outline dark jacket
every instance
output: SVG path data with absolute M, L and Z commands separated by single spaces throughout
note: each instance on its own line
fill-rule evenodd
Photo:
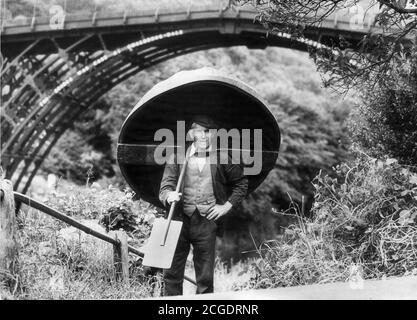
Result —
M 217 205 L 218 204 L 224 204 L 227 200 L 233 205 L 232 210 L 238 207 L 246 195 L 248 187 L 248 179 L 243 173 L 243 169 L 240 165 L 233 163 L 231 157 L 226 155 L 228 159 L 226 164 L 218 158 L 217 164 L 211 164 L 210 168 L 213 186 L 213 190 Z M 176 164 L 176 158 L 174 158 L 173 164 L 166 164 L 161 182 L 159 197 L 160 201 L 168 208 L 167 197 L 169 191 L 175 191 L 177 183 L 183 164 Z M 223 232 L 222 227 L 222 217 L 216 221 L 218 225 L 218 235 L 221 236 Z M 177 204 L 176 215 L 178 217 L 182 211 L 182 201 Z M 218 154 L 218 157 L 222 156 L 226 156 Z M 183 186 L 182 184 L 181 193 L 183 190 Z

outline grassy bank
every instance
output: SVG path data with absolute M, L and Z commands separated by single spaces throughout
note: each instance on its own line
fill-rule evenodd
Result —
M 286 229 L 284 235 L 279 239 L 263 243 L 258 249 L 260 257 L 251 267 L 256 274 L 250 281 L 250 288 L 265 288 L 345 281 L 356 281 L 360 279 L 381 279 L 386 277 L 412 275 L 417 274 L 417 168 L 401 165 L 394 159 L 379 160 L 362 154 L 351 164 L 345 164 L 335 168 L 335 178 L 320 174 L 315 180 L 315 202 L 309 218 L 302 216 L 300 208 L 294 206 L 290 211 L 298 216 L 298 222 Z
M 20 286 L 14 296 L 21 299 L 129 299 L 146 297 L 159 294 L 158 283 L 154 278 L 145 276 L 142 269 L 135 256 L 131 256 L 130 279 L 128 283 L 123 283 L 116 281 L 112 258 L 113 250 L 110 244 L 79 231 L 37 210 L 24 206 L 18 215 L 19 227 L 19 236 Z M 105 225 L 100 224 L 100 220 L 111 215 L 113 225 L 120 224 L 119 220 L 128 221 L 130 216 L 123 219 L 130 210 L 136 210 L 141 213 L 136 217 L 137 221 L 129 231 L 129 242 L 134 245 L 139 245 L 149 231 L 150 225 L 142 222 L 151 217 L 152 213 L 145 210 L 140 203 L 136 203 L 131 200 L 131 195 L 112 188 L 100 189 L 97 184 L 93 187 L 87 186 L 76 187 L 62 180 L 57 187 L 50 189 L 46 184 L 42 185 L 39 178 L 34 198 L 42 198 L 46 204 L 92 227 L 105 232 Z
M 309 216 L 305 217 L 296 204 L 287 211 L 274 214 L 297 216 L 296 223 L 286 228 L 284 234 L 275 239 L 265 242 L 257 250 L 260 257 L 236 264 L 228 270 L 218 259 L 215 272 L 215 292 L 225 291 L 280 287 L 342 281 L 351 281 L 417 274 L 417 175 L 415 167 L 402 166 L 394 159 L 378 160 L 359 153 L 354 162 L 337 166 L 331 176 L 319 174 L 313 182 L 315 189 L 315 202 Z M 20 281 L 14 296 L 21 299 L 128 299 L 160 296 L 162 283 L 161 274 L 147 275 L 138 258 L 132 255 L 130 259 L 130 279 L 128 283 L 116 282 L 112 261 L 112 249 L 110 245 L 74 229 L 34 209 L 23 207 L 19 215 Z M 139 247 L 149 235 L 152 221 L 158 212 L 144 203 L 132 200 L 132 194 L 107 186 L 94 185 L 76 186 L 61 180 L 55 188 L 35 186 L 39 195 L 33 194 L 34 198 L 41 198 L 50 206 L 102 231 L 122 228 L 129 234 L 129 244 Z M 186 273 L 191 279 L 195 277 L 190 253 Z M 185 282 L 184 294 L 192 294 L 196 291 L 193 285 Z
M 130 278 L 128 283 L 117 282 L 114 271 L 112 258 L 113 250 L 112 245 L 84 233 L 39 211 L 23 205 L 18 217 L 19 233 L 18 231 L 20 271 L 19 282 L 13 298 L 24 299 L 135 299 L 160 296 L 162 291 L 162 274 L 149 275 L 141 264 L 141 259 L 134 255 L 130 255 Z M 153 219 L 158 213 L 155 209 L 140 201 L 133 201 L 131 193 L 121 191 L 105 184 L 95 183 L 93 185 L 77 186 L 64 180 L 59 181 L 56 186 L 48 186 L 46 180 L 38 177 L 31 190 L 31 196 L 101 232 L 122 229 L 127 232 L 129 244 L 139 248 L 149 236 Z M 245 286 L 249 277 L 247 263 L 240 263 L 229 270 L 217 259 L 216 266 L 215 291 L 237 290 Z M 185 273 L 195 279 L 191 252 Z M 195 294 L 195 286 L 185 281 L 184 294 Z

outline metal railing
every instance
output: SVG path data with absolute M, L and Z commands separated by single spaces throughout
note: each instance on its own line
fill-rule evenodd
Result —
M 154 17 L 155 23 L 159 22 L 159 16 L 179 15 L 183 14 L 188 19 L 194 15 L 206 12 L 211 16 L 214 11 L 221 17 L 225 15 L 236 18 L 245 13 L 250 20 L 256 19 L 259 13 L 256 5 L 247 4 L 242 6 L 233 6 L 229 0 L 181 0 L 139 1 L 127 0 L 109 7 L 91 6 L 90 10 L 72 8 L 67 6 L 64 1 L 63 6 L 51 6 L 48 12 L 45 8 L 41 11 L 36 9 L 40 0 L 35 1 L 33 10 L 22 15 L 7 9 L 7 3 L 13 0 L 3 0 L 2 11 L 0 15 L 0 26 L 3 33 L 8 29 L 19 29 L 15 32 L 28 32 L 24 27 L 34 30 L 40 26 L 44 32 L 44 25 L 49 25 L 51 29 L 65 29 L 65 25 L 74 23 L 90 21 L 91 26 L 95 26 L 98 21 L 117 20 L 119 24 L 124 24 L 131 19 L 144 18 L 148 21 L 150 17 Z M 365 12 L 363 16 L 350 12 L 347 8 L 342 8 L 323 19 L 315 26 L 330 29 L 339 29 L 347 31 L 367 33 L 372 30 L 379 32 L 379 26 L 375 25 L 375 12 L 371 10 Z
M 13 0 L 2 0 L 0 20 L 2 26 L 8 26 L 27 25 L 37 21 L 49 20 L 60 15 L 64 15 L 66 20 L 70 20 L 73 18 L 89 18 L 133 15 L 139 15 L 148 14 L 152 15 L 162 10 L 167 11 L 178 12 L 182 11 L 187 12 L 191 10 L 203 10 L 209 8 L 213 9 L 224 10 L 232 5 L 229 0 L 144 0 L 140 1 L 134 0 L 110 0 L 106 2 L 88 1 L 81 7 L 77 7 L 71 4 L 71 0 L 58 0 L 54 5 L 47 5 L 40 0 L 34 1 L 31 8 L 29 4 L 24 10 L 17 11 L 13 5 Z
M 47 214 L 76 228 L 86 233 L 102 240 L 111 244 L 117 248 L 119 248 L 122 244 L 120 240 L 102 232 L 93 229 L 66 215 L 48 206 L 25 195 L 18 192 L 13 192 L 15 201 L 23 203 L 31 207 Z M 143 258 L 144 256 L 144 252 L 130 245 L 127 245 L 127 251 L 136 255 Z M 184 279 L 195 285 L 197 283 L 192 279 L 184 275 Z M 0 189 L 0 201 L 3 201 L 4 191 Z

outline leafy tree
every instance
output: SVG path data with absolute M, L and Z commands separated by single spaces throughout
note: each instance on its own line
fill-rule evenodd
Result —
M 370 155 L 381 158 L 385 155 L 401 160 L 403 164 L 415 166 L 417 162 L 417 47 L 409 58 L 402 60 L 394 60 L 392 64 L 392 69 L 390 72 L 390 77 L 382 77 L 378 82 L 378 86 L 367 85 L 362 94 L 363 104 L 361 104 L 353 111 L 349 121 L 350 132 L 354 140 L 361 146 L 367 150 Z
M 108 110 L 110 106 L 104 103 L 99 103 L 96 108 L 90 110 L 80 119 L 75 122 L 73 128 L 69 130 L 58 140 L 57 144 L 51 151 L 41 167 L 44 173 L 53 173 L 59 176 L 62 176 L 79 184 L 83 184 L 87 180 L 92 182 L 106 176 L 111 176 L 115 175 L 113 167 L 115 160 L 111 150 L 112 143 L 108 134 L 102 127 L 102 118 L 106 109 Z
M 260 0 L 256 2 L 260 20 L 273 32 L 280 31 L 288 32 L 295 37 L 303 37 L 303 32 L 307 26 L 315 26 L 339 10 L 348 10 L 360 5 L 364 11 L 370 10 L 376 13 L 374 23 L 383 29 L 383 33 L 371 33 L 363 38 L 360 47 L 354 47 L 342 39 L 335 47 L 312 50 L 311 54 L 323 75 L 325 85 L 342 92 L 346 92 L 352 89 L 360 96 L 361 100 L 351 119 L 350 126 L 354 140 L 369 152 L 378 155 L 388 154 L 397 157 L 401 163 L 416 164 L 416 149 L 417 123 L 415 119 L 416 101 L 415 55 L 417 34 L 417 4 L 415 0 L 392 1 L 382 0 L 361 1 L 355 0 L 350 1 L 334 0 L 325 1 L 301 0 L 291 2 L 278 0 L 266 1 Z M 248 1 L 233 1 L 240 4 Z
M 2 9 L 5 10 L 5 13 L 2 12 L 4 18 L 9 19 L 7 20 L 12 19 L 18 16 L 22 16 L 29 17 L 33 15 L 34 11 L 34 7 L 32 3 L 28 0 L 16 0 L 12 1 L 9 1 L 5 2 L 5 6 L 2 5 Z
M 295 37 L 303 37 L 303 33 L 306 27 L 317 26 L 325 19 L 342 10 L 346 12 L 356 12 L 358 7 L 362 12 L 375 15 L 373 24 L 379 26 L 383 29 L 383 33 L 371 33 L 362 39 L 361 46 L 355 48 L 342 37 L 331 50 L 325 48 L 318 50 L 312 50 L 311 53 L 323 73 L 327 73 L 326 84 L 343 91 L 377 79 L 381 76 L 385 76 L 390 69 L 391 60 L 401 57 L 410 53 L 414 39 L 417 34 L 417 8 L 415 0 L 387 0 L 370 0 L 366 1 L 360 0 L 328 0 L 324 1 L 310 0 L 299 0 L 290 2 L 283 0 L 256 0 L 256 8 L 259 14 L 258 18 L 272 32 L 284 31 Z M 250 2 L 245 0 L 234 0 L 234 4 L 241 5 Z
M 308 108 L 308 106 L 296 104 L 290 99 L 278 98 L 274 101 L 270 101 L 273 112 L 279 121 L 282 137 L 282 142 L 279 158 L 276 166 L 257 190 L 244 201 L 242 211 L 228 218 L 225 236 L 229 244 L 225 246 L 222 253 L 225 260 L 231 257 L 236 259 L 244 257 L 240 252 L 250 250 L 255 256 L 254 245 L 258 245 L 265 240 L 273 239 L 277 233 L 282 233 L 285 227 L 294 221 L 293 211 L 291 209 L 286 216 L 275 213 L 287 210 L 294 203 L 300 207 L 304 204 L 306 216 L 313 203 L 314 186 L 311 182 L 321 170 L 330 174 L 332 167 L 348 159 L 347 151 L 349 144 L 344 123 L 336 119 L 346 117 L 349 109 L 347 104 L 341 102 L 339 106 L 333 106 L 333 111 L 325 116 Z M 344 117 L 339 116 L 337 112 L 344 112 Z

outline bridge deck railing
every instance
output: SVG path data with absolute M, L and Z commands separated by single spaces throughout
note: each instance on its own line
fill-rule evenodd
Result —
M 159 1 L 148 3 L 139 1 L 135 6 L 124 7 L 119 5 L 113 9 L 93 7 L 88 10 L 72 12 L 62 7 L 56 7 L 48 12 L 38 12 L 35 7 L 32 15 L 17 15 L 10 11 L 4 9 L 0 17 L 0 24 L 3 28 L 17 26 L 24 26 L 38 24 L 47 24 L 51 22 L 55 23 L 59 19 L 70 22 L 89 20 L 93 22 L 99 19 L 109 19 L 123 17 L 126 19 L 130 17 L 141 17 L 152 16 L 156 17 L 160 14 L 190 14 L 200 12 L 219 12 L 220 14 L 228 9 L 238 12 L 251 12 L 254 16 L 257 12 L 256 7 L 250 4 L 237 7 L 230 5 L 229 1 L 223 0 L 207 0 L 203 1 L 179 0 L 172 2 Z M 328 24 L 332 21 L 336 27 L 337 23 L 348 24 L 352 21 L 352 15 L 348 10 L 342 9 L 325 18 L 324 22 Z M 374 14 L 367 14 L 363 18 L 363 24 L 369 27 L 373 22 Z
M 139 1 L 123 4 L 123 0 L 120 4 L 108 7 L 98 6 L 91 6 L 83 9 L 83 10 L 71 8 L 66 5 L 64 0 L 59 1 L 55 4 L 47 7 L 41 7 L 35 0 L 32 13 L 27 11 L 23 14 L 19 12 L 13 12 L 8 5 L 12 0 L 3 0 L 0 17 L 0 20 L 3 26 L 14 25 L 23 25 L 30 24 L 32 20 L 41 21 L 48 21 L 63 14 L 66 19 L 90 18 L 94 16 L 101 17 L 113 17 L 123 15 L 131 15 L 135 16 L 146 15 L 152 15 L 161 10 L 165 11 L 178 12 L 182 11 L 187 12 L 191 10 L 196 11 L 203 11 L 208 9 L 223 10 L 230 6 L 229 0 L 186 0 L 166 1 L 162 0 L 156 1 Z M 253 7 L 249 5 L 243 5 L 242 9 Z

